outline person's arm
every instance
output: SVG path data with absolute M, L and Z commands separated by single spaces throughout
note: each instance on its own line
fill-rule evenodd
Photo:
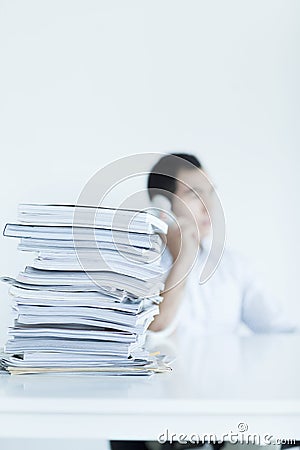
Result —
M 198 232 L 188 221 L 183 218 L 178 218 L 180 229 L 176 226 L 170 227 L 167 237 L 167 245 L 173 257 L 174 262 L 172 265 L 165 283 L 164 291 L 161 293 L 163 300 L 159 306 L 160 312 L 154 319 L 149 326 L 149 330 L 157 332 L 168 329 L 170 335 L 175 327 L 175 321 L 178 310 L 184 296 L 185 287 L 187 276 L 198 251 L 200 242 Z
M 160 331 L 169 326 L 174 320 L 184 295 L 186 280 L 185 274 L 188 272 L 189 264 L 188 258 L 187 260 L 178 260 L 174 263 L 166 280 L 164 291 L 160 294 L 163 296 L 163 300 L 159 306 L 159 313 L 150 324 L 149 329 L 153 331 Z
M 255 269 L 251 263 L 245 259 L 241 259 L 241 265 L 243 272 L 243 293 L 241 317 L 243 322 L 254 332 L 259 333 L 294 332 L 300 332 L 299 320 L 294 320 L 287 312 L 279 300 L 265 285 L 260 274 Z

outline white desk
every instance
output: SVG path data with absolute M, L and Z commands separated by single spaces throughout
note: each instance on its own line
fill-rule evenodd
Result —
M 145 439 L 154 440 L 167 429 L 175 433 L 215 433 L 218 438 L 231 431 L 236 433 L 239 422 L 248 423 L 248 433 L 271 434 L 279 438 L 300 438 L 300 335 L 258 335 L 246 337 L 192 337 L 187 334 L 177 349 L 178 355 L 171 373 L 154 375 L 150 378 L 106 378 L 95 375 L 85 376 L 51 375 L 0 376 L 0 437 L 57 438 Z M 169 341 L 171 345 L 177 345 L 174 339 Z

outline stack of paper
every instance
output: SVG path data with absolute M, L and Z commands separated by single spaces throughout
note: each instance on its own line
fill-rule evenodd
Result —
M 146 212 L 112 208 L 64 205 L 21 204 L 19 208 L 19 222 L 6 224 L 4 235 L 20 238 L 19 250 L 38 253 L 33 263 L 20 273 L 16 279 L 5 277 L 1 279 L 11 284 L 9 294 L 12 302 L 13 324 L 9 329 L 2 364 L 11 374 L 49 372 L 97 372 L 107 375 L 117 374 L 122 375 L 134 374 L 149 375 L 155 372 L 170 370 L 162 356 L 151 355 L 144 347 L 147 328 L 159 310 L 158 304 L 163 300 L 159 293 L 164 287 L 160 253 L 163 247 L 162 235 L 167 232 L 167 225 L 155 216 Z

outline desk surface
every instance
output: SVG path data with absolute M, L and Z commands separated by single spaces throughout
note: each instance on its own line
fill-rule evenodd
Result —
M 220 439 L 227 433 L 247 430 L 249 434 L 258 433 L 261 437 L 267 433 L 277 438 L 300 438 L 300 364 L 299 359 L 300 335 L 257 335 L 241 337 L 235 336 L 197 336 L 188 334 L 179 340 L 175 337 L 156 344 L 157 348 L 177 356 L 171 373 L 157 374 L 149 378 L 125 377 L 113 377 L 107 378 L 96 375 L 32 375 L 12 376 L 5 374 L 0 375 L 0 437 L 77 437 L 115 439 L 155 439 L 162 434 L 193 434 L 214 433 Z

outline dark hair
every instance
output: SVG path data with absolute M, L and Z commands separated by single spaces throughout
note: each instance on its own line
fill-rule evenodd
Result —
M 195 168 L 204 169 L 197 157 L 191 154 L 183 153 L 172 153 L 164 156 L 154 165 L 149 174 L 147 183 L 148 193 L 151 200 L 156 194 L 160 194 L 162 193 L 171 199 L 173 193 L 175 193 L 178 170 L 185 169 L 191 170 Z M 167 196 L 169 192 L 171 195 Z

